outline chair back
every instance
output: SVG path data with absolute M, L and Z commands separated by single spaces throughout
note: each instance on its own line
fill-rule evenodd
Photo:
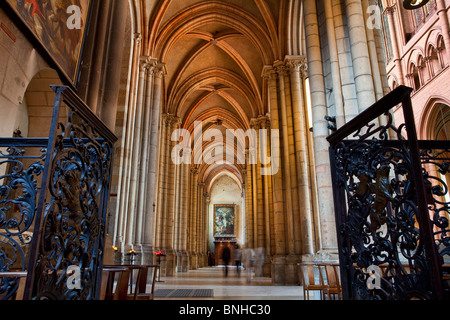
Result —
M 328 285 L 331 287 L 338 288 L 340 285 L 337 267 L 336 265 L 327 264 L 326 266 L 325 264 L 325 269 Z
M 306 263 L 298 265 L 300 266 L 300 271 L 303 285 L 309 286 L 310 285 L 314 285 L 318 284 L 316 280 L 315 273 L 315 266 L 312 264 L 311 264 Z
M 9 279 L 9 280 L 14 279 L 18 282 L 18 286 L 17 289 L 12 298 L 18 301 L 23 300 L 24 292 L 25 290 L 26 280 L 28 273 L 25 271 L 21 271 L 17 272 L 0 272 L 0 287 L 4 280 Z
M 104 267 L 102 274 L 102 289 L 101 298 L 104 298 L 106 300 L 126 300 L 127 297 L 128 285 L 130 274 L 130 270 L 125 267 Z M 118 273 L 117 283 L 114 291 L 115 278 Z

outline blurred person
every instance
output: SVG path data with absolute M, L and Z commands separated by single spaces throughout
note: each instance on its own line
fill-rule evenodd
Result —
M 237 243 L 235 246 L 234 254 L 234 258 L 235 262 L 236 270 L 238 277 L 240 276 L 240 272 L 241 260 L 242 253 L 239 245 Z
M 265 257 L 265 249 L 262 247 L 255 249 L 255 262 L 254 266 L 255 270 L 255 277 L 262 277 L 263 275 L 263 268 Z
M 242 260 L 244 264 L 244 267 L 246 271 L 247 275 L 247 280 L 249 283 L 252 279 L 252 274 L 254 266 L 255 257 L 255 253 L 253 249 L 249 248 L 245 248 L 242 253 Z
M 222 251 L 222 259 L 224 263 L 225 267 L 224 272 L 226 278 L 228 275 L 228 265 L 230 261 L 231 257 L 231 252 L 229 247 L 228 245 L 224 247 Z

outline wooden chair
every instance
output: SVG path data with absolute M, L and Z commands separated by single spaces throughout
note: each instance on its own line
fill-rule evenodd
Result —
M 337 295 L 338 299 L 341 300 L 342 298 L 342 289 L 340 283 L 339 273 L 338 268 L 339 266 L 335 264 L 324 264 L 323 266 L 325 270 L 327 281 L 327 286 L 324 293 L 328 295 L 328 300 L 331 300 L 331 295 Z
M 320 291 L 320 296 L 323 301 L 324 295 L 324 291 L 328 288 L 324 284 L 323 277 L 320 271 L 321 271 L 316 265 L 312 264 L 308 264 L 298 264 L 303 287 L 304 299 L 310 300 L 309 291 Z M 319 271 L 319 282 L 315 276 L 315 269 Z
M 125 295 L 121 294 L 119 300 L 154 300 L 154 292 L 158 267 L 157 265 L 131 265 L 116 265 L 104 266 L 104 270 L 115 270 L 124 268 L 128 269 L 128 274 L 127 283 L 128 281 L 127 289 L 120 289 L 125 291 Z M 153 269 L 150 292 L 146 292 L 149 270 L 151 268 Z M 136 282 L 134 284 L 134 271 L 138 271 L 137 272 Z M 111 292 L 109 288 L 106 292 Z M 118 284 L 119 286 L 119 279 Z
M 139 269 L 137 277 L 136 282 L 134 293 L 126 295 L 128 300 L 154 300 L 154 292 L 158 267 L 159 266 L 153 265 L 145 265 L 140 268 Z M 151 285 L 150 292 L 146 292 L 149 269 L 153 270 L 151 277 Z
M 19 301 L 23 300 L 24 292 L 25 290 L 26 280 L 28 273 L 26 272 L 0 272 L 0 281 L 3 281 L 4 278 L 18 278 L 19 284 L 18 288 L 13 299 Z
M 127 300 L 128 283 L 130 276 L 130 270 L 125 267 L 115 267 L 109 266 L 109 267 L 103 267 L 102 278 L 101 295 L 100 300 Z M 115 284 L 116 273 L 118 277 L 116 285 Z

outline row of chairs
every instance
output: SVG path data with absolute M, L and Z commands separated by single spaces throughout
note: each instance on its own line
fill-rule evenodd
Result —
M 339 265 L 330 263 L 298 263 L 299 268 L 300 278 L 302 282 L 304 299 L 310 300 L 310 291 L 319 291 L 321 300 L 329 299 L 327 300 L 336 299 L 342 300 L 342 289 L 340 281 Z
M 154 265 L 111 265 L 103 267 L 100 300 L 154 300 L 154 295 L 157 271 L 160 266 Z M 22 300 L 24 294 L 25 284 L 27 276 L 27 272 L 0 272 L 0 284 L 6 279 L 18 279 L 19 285 L 13 298 L 15 300 Z M 137 271 L 137 277 L 134 276 L 134 271 Z M 147 285 L 151 286 L 147 292 Z
M 111 265 L 103 267 L 102 286 L 100 300 L 154 300 L 154 295 L 157 271 L 160 266 L 154 265 Z M 134 283 L 134 271 L 137 271 L 136 281 Z M 150 290 L 147 292 L 147 286 L 150 282 Z M 149 270 L 152 270 L 151 275 L 149 280 Z
M 324 299 L 328 297 L 329 301 L 333 295 L 334 298 L 342 299 L 342 290 L 340 278 L 339 264 L 327 263 L 299 263 L 300 277 L 302 281 L 304 298 L 308 300 L 310 299 L 310 291 L 320 291 L 320 299 Z M 382 264 L 378 266 L 380 269 L 382 277 L 388 276 L 388 264 Z M 402 267 L 405 273 L 410 273 L 410 266 L 407 264 L 403 264 Z M 450 271 L 447 275 L 444 271 L 443 280 L 450 280 Z M 443 265 L 444 270 L 450 270 L 450 265 Z M 356 264 L 354 268 L 358 268 Z M 363 272 L 367 272 L 364 268 Z

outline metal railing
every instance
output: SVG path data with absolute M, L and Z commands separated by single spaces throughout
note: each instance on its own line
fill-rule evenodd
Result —
M 0 140 L 0 272 L 17 271 L 26 271 L 28 274 L 23 299 L 28 300 L 93 300 L 99 297 L 105 233 L 105 226 L 114 151 L 113 146 L 117 139 L 114 135 L 90 110 L 71 89 L 65 86 L 52 86 L 56 94 L 49 137 L 40 139 L 28 138 L 4 138 Z M 0 289 L 0 299 L 9 299 L 14 296 L 18 286 L 18 279 L 11 278 L 3 280 Z
M 411 88 L 400 86 L 357 117 L 329 136 L 331 166 L 342 283 L 344 299 L 386 299 L 391 300 L 426 299 L 442 299 L 448 296 L 448 289 L 443 278 L 444 257 L 449 254 L 449 194 L 445 176 L 449 174 L 450 143 L 446 141 L 418 141 L 411 102 Z M 390 110 L 401 104 L 405 123 L 396 126 Z

